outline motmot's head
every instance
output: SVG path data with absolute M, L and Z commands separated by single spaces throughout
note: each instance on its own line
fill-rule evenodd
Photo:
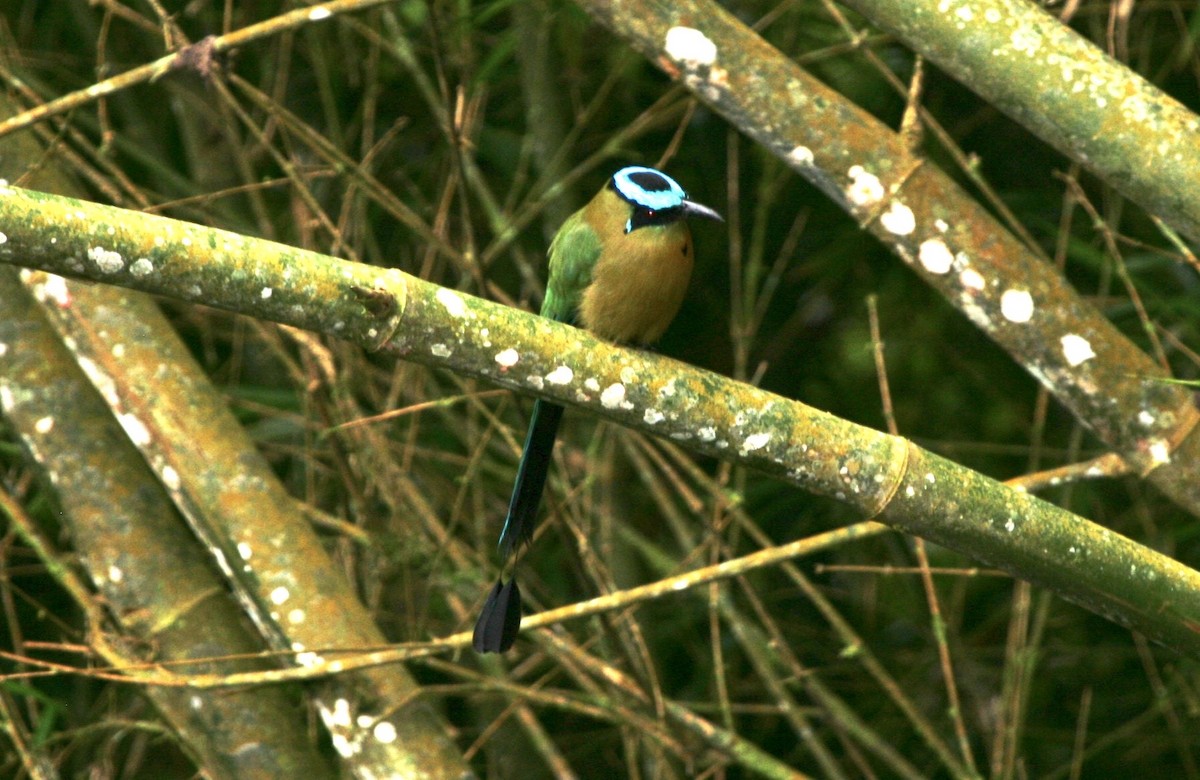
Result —
M 690 215 L 723 222 L 722 217 L 713 209 L 688 199 L 684 190 L 674 179 L 655 169 L 639 166 L 628 166 L 617 171 L 610 180 L 608 186 L 631 211 L 625 225 L 625 234 L 643 227 L 667 224 L 681 220 Z

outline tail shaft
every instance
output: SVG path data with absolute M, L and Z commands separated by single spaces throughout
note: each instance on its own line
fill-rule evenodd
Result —
M 536 517 L 548 472 L 558 429 L 564 409 L 561 405 L 538 399 L 535 404 L 515 482 L 507 516 L 501 534 L 499 544 L 501 555 L 507 558 L 519 543 L 531 541 L 536 521 Z

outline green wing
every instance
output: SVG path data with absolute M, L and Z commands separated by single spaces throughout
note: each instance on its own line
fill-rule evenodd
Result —
M 540 312 L 542 316 L 562 322 L 573 322 L 584 290 L 591 281 L 594 266 L 601 253 L 601 243 L 595 231 L 583 217 L 583 210 L 579 210 L 568 218 L 553 239 L 549 249 L 549 275 L 546 294 Z

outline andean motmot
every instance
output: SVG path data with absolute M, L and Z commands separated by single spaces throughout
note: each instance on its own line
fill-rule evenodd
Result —
M 717 211 L 689 200 L 676 180 L 652 168 L 633 166 L 620 169 L 590 202 L 570 216 L 555 235 L 549 247 L 549 277 L 540 315 L 557 321 L 579 325 L 601 337 L 617 343 L 644 345 L 655 342 L 673 320 L 684 298 L 693 267 L 691 234 L 684 220 L 691 215 L 721 221 Z M 499 545 L 502 558 L 507 561 L 519 544 L 531 541 L 563 406 L 538 399 L 534 407 Z M 477 652 L 504 652 L 514 643 L 520 623 L 521 607 L 514 568 L 507 582 L 501 577 L 490 592 L 474 631 L 473 646 Z

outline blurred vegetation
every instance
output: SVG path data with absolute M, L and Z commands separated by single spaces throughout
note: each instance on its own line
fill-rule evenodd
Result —
M 540 300 L 545 248 L 558 223 L 625 163 L 661 165 L 696 199 L 726 214 L 726 226 L 696 225 L 697 266 L 688 300 L 658 350 L 871 426 L 886 427 L 867 301 L 874 300 L 898 432 L 998 479 L 1083 460 L 1104 450 L 1018 366 L 814 188 L 739 134 L 573 5 L 550 0 L 480 3 L 403 1 L 268 36 L 192 72 L 176 71 L 39 126 L 51 152 L 26 164 L 72 170 L 94 198 L 415 273 L 441 284 L 533 309 Z M 868 731 L 923 777 L 953 774 L 863 664 L 873 657 L 961 762 L 954 717 L 968 737 L 977 774 L 1000 777 L 1197 776 L 1200 689 L 1196 661 L 1161 650 L 1100 617 L 930 546 L 941 625 L 932 618 L 912 539 L 890 533 L 799 562 L 812 591 L 782 571 L 766 571 L 609 617 L 561 627 L 590 654 L 624 671 L 648 697 L 640 702 L 583 683 L 576 659 L 530 636 L 499 663 L 467 653 L 411 665 L 481 776 L 541 776 L 566 766 L 581 777 L 743 776 L 748 766 L 667 726 L 650 731 L 658 697 L 680 703 L 801 772 L 890 778 L 907 768 L 865 747 Z M 365 531 L 366 547 L 327 531 L 330 546 L 389 639 L 422 640 L 469 628 L 472 618 L 446 602 L 450 592 L 476 609 L 494 575 L 494 550 L 530 402 L 460 378 L 326 342 L 336 379 L 325 376 L 303 342 L 280 337 L 274 325 L 165 301 L 164 309 L 294 496 Z M 835 504 L 636 433 L 568 413 L 544 509 L 543 531 L 522 568 L 527 603 L 552 608 L 761 547 L 728 518 L 733 506 L 770 541 L 783 543 L 855 521 Z M 1144 213 L 929 65 L 923 101 L 990 185 L 1069 278 L 1139 345 L 1154 328 L 1176 377 L 1197 378 L 1197 277 Z M 11 95 L 27 103 L 65 94 L 204 38 L 260 22 L 291 8 L 287 3 L 11 1 L 0 8 L 0 66 Z M 201 771 L 134 690 L 82 676 L 0 682 L 9 733 L 68 777 L 189 777 Z M 1116 40 L 1126 63 L 1188 106 L 1200 106 L 1199 6 L 1180 0 L 1133 4 L 1085 1 L 1051 8 L 1104 49 Z M 742 2 L 726 6 L 843 94 L 895 127 L 906 104 L 814 0 L 777 5 Z M 1195 521 L 1132 477 L 1060 486 L 1044 497 L 1187 563 L 1200 559 Z M 83 644 L 78 614 L 39 561 L 8 529 L 0 549 L 4 649 L 20 654 L 29 642 Z M 53 494 L 10 435 L 0 443 L 3 482 L 53 533 Z M 477 551 L 472 568 L 461 568 L 413 518 L 414 498 L 363 464 L 394 462 L 449 533 Z M 387 450 L 365 454 L 331 428 L 357 418 L 448 398 L 459 399 L 374 423 Z M 914 60 L 904 47 L 861 21 L 865 46 L 905 80 Z M 362 183 L 370 174 L 453 249 L 439 252 Z M 728 624 L 766 644 L 780 678 L 768 681 Z M 813 735 L 802 737 L 773 683 L 790 691 Z M 962 706 L 949 714 L 940 632 Z M 0 750 L 0 777 L 23 772 L 15 745 Z M 1138 289 L 1140 309 L 1114 277 L 1121 263 Z M 534 700 L 514 714 L 523 686 L 563 701 Z M 829 624 L 832 612 L 853 632 L 855 646 Z M 931 145 L 930 159 L 954 172 L 949 154 Z M 823 745 L 834 764 L 814 759 L 810 739 Z M 691 555 L 719 529 L 724 543 Z M 491 686 L 492 674 L 519 688 Z

